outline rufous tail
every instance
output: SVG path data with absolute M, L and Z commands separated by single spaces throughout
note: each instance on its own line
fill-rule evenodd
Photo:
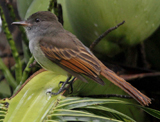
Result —
M 122 78 L 117 75 L 112 71 L 103 65 L 102 67 L 101 74 L 103 76 L 119 87 L 127 93 L 136 100 L 142 105 L 147 105 L 147 107 L 150 103 L 151 105 L 151 99 L 149 98 L 134 87 L 130 84 L 127 82 Z

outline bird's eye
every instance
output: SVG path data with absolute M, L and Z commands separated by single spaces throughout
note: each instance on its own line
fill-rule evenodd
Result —
M 35 21 L 35 22 L 39 23 L 37 22 L 40 22 L 40 19 L 36 18 Z

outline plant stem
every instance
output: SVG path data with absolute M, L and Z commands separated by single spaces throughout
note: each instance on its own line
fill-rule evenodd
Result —
M 52 11 L 52 8 L 53 10 L 55 0 L 50 0 L 49 7 L 48 6 L 48 11 Z
M 20 84 L 21 86 L 23 84 L 28 77 L 29 73 L 31 70 L 30 66 L 33 62 L 34 61 L 34 57 L 32 56 L 29 60 L 29 62 L 28 62 L 26 67 L 25 68 L 23 72 L 22 77 Z
M 18 90 L 19 90 L 22 85 L 26 80 L 28 77 L 28 75 L 31 69 L 30 66 L 33 62 L 34 61 L 34 57 L 33 56 L 29 59 L 29 63 L 28 61 L 26 68 L 24 69 L 21 81 L 14 91 L 15 94 Z
M 58 17 L 58 20 L 63 26 L 63 22 L 64 24 L 62 13 L 63 15 L 62 11 L 62 7 L 60 3 L 59 5 L 57 2 L 57 0 L 50 0 L 49 7 L 48 6 L 48 11 L 50 11 L 51 13 L 52 9 L 54 10 L 54 14 Z
M 17 49 L 15 45 L 15 43 L 11 34 L 9 30 L 8 25 L 7 23 L 2 9 L 0 5 L 0 14 L 2 21 L 2 26 L 3 30 L 6 35 L 6 37 L 10 46 L 12 53 L 16 63 L 15 65 L 15 69 L 16 81 L 19 82 L 20 82 L 22 75 L 22 66 L 21 62 Z M 9 80 L 8 82 L 10 82 Z
M 13 7 L 9 2 L 10 1 L 6 1 L 6 5 L 9 11 L 10 17 L 11 17 L 13 21 L 20 21 L 16 18 L 15 13 Z M 22 26 L 18 26 L 21 32 L 21 35 L 23 40 L 26 46 L 27 45 L 29 44 L 29 42 L 24 29 Z M 28 48 L 27 50 L 29 52 L 30 52 Z M 30 55 L 31 57 L 31 54 Z

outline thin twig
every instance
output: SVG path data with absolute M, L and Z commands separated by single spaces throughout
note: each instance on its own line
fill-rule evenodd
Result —
M 21 62 L 17 49 L 15 45 L 15 43 L 11 34 L 9 30 L 8 25 L 7 23 L 2 9 L 0 5 L 0 14 L 2 21 L 2 26 L 3 30 L 6 35 L 6 37 L 10 46 L 12 53 L 16 63 L 15 65 L 16 81 L 19 82 L 20 82 L 22 75 L 22 66 Z
M 94 50 L 93 49 L 106 35 L 109 35 L 107 34 L 116 29 L 117 29 L 117 28 L 125 23 L 125 21 L 124 21 L 120 23 L 116 26 L 109 29 L 97 38 L 90 46 L 90 50 Z

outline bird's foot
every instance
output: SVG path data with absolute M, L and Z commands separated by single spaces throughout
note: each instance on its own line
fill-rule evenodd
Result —
M 59 85 L 62 84 L 62 85 L 59 90 L 59 91 L 55 93 L 50 91 L 46 92 L 52 95 L 57 95 L 64 91 L 64 90 L 68 90 L 69 89 L 64 86 L 67 84 L 69 84 L 71 86 L 71 90 L 70 95 L 73 91 L 73 81 L 75 80 L 75 76 L 72 80 L 71 77 L 73 76 L 69 76 L 65 82 L 61 81 L 60 80 Z M 71 80 L 70 81 L 70 79 L 71 79 Z

